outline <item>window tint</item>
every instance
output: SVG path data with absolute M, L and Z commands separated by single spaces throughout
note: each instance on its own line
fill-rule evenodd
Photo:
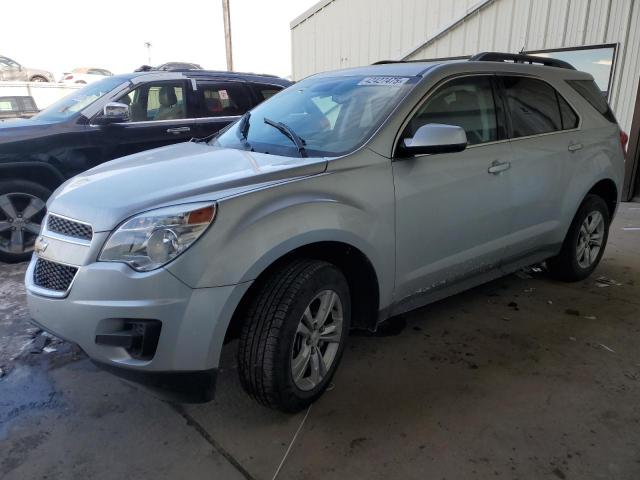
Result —
M 404 134 L 405 137 L 412 137 L 418 128 L 429 123 L 434 123 L 461 126 L 465 131 L 470 145 L 498 140 L 497 129 L 496 111 L 490 78 L 486 75 L 477 77 L 464 77 L 448 82 L 426 101 L 414 118 L 410 122 Z
M 522 77 L 503 77 L 507 106 L 511 114 L 512 136 L 514 138 L 551 132 L 563 129 L 559 107 L 555 91 L 550 85 L 539 80 Z
M 259 95 L 259 100 L 262 101 L 267 99 L 279 92 L 283 88 L 279 87 L 271 86 L 255 85 L 255 87 L 258 91 Z
M 118 102 L 129 105 L 130 115 L 130 121 L 135 122 L 143 121 L 162 120 L 180 119 L 187 118 L 186 111 L 186 105 L 184 84 L 180 82 L 169 83 L 168 81 L 161 83 L 151 83 L 143 85 L 130 92 L 119 99 Z
M 246 91 L 243 85 L 230 83 L 219 84 L 200 83 L 198 88 L 201 92 L 202 97 L 203 112 L 202 116 L 207 117 L 232 116 L 236 116 L 244 114 L 250 107 L 248 96 Z
M 561 95 L 556 92 L 558 99 L 560 107 L 562 126 L 563 130 L 572 129 L 578 127 L 579 119 L 576 113 Z
M 601 92 L 595 82 L 591 80 L 567 80 L 566 82 L 586 100 L 600 113 L 608 120 L 613 123 L 617 122 L 607 102 L 605 94 Z

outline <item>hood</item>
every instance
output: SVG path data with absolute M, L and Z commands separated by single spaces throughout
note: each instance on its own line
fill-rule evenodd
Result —
M 93 224 L 94 231 L 110 231 L 125 219 L 140 212 L 160 207 L 196 201 L 215 200 L 267 184 L 294 178 L 322 173 L 326 167 L 326 160 L 322 158 L 296 158 L 214 147 L 204 143 L 186 142 L 143 152 L 103 164 L 71 179 L 56 190 L 48 202 L 48 211 Z
M 36 118 L 18 119 L 9 123 L 0 123 L 0 144 L 26 140 L 48 134 L 47 128 L 53 128 L 60 124 L 61 120 L 47 120 Z

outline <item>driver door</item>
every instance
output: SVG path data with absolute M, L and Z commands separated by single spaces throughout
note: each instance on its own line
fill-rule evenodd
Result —
M 394 158 L 393 171 L 396 194 L 396 290 L 397 313 L 423 304 L 426 297 L 470 277 L 496 271 L 504 254 L 509 230 L 509 178 L 510 152 L 508 143 L 504 142 L 503 113 L 494 100 L 494 75 L 460 76 L 444 83 L 427 97 L 404 129 L 401 139 L 411 137 L 420 126 L 431 123 L 461 126 L 466 132 L 468 144 L 466 149 L 460 152 Z

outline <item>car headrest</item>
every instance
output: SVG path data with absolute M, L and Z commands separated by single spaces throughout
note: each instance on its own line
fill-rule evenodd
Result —
M 162 86 L 159 91 L 159 101 L 162 106 L 167 107 L 171 107 L 177 103 L 177 98 L 174 87 L 168 86 Z
M 216 98 L 206 98 L 205 100 L 205 104 L 208 111 L 213 113 L 217 113 L 222 112 L 223 108 L 222 104 L 220 100 Z

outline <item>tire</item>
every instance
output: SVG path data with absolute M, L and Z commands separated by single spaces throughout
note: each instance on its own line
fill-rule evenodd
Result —
M 40 226 L 46 212 L 45 204 L 52 192 L 43 186 L 33 182 L 21 180 L 0 181 L 0 261 L 14 263 L 28 260 L 31 256 L 34 244 L 39 232 Z M 18 239 L 22 239 L 22 246 L 18 248 Z
M 239 372 L 242 386 L 250 396 L 263 405 L 286 412 L 296 412 L 305 408 L 322 395 L 330 381 L 340 361 L 349 331 L 351 310 L 349 288 L 344 275 L 333 265 L 328 262 L 310 259 L 299 259 L 286 264 L 271 274 L 258 285 L 245 310 L 238 357 Z M 321 320 L 321 305 L 332 305 L 327 317 L 323 335 L 322 329 L 305 328 L 310 319 Z M 295 365 L 298 374 L 295 379 L 293 371 Z M 321 365 L 326 365 L 323 376 Z M 331 337 L 333 341 L 322 341 Z M 306 352 L 309 357 L 305 364 Z
M 82 80 L 78 80 L 80 81 L 76 81 L 75 84 L 79 84 L 86 85 L 87 82 Z
M 33 75 L 35 76 L 31 77 L 30 82 L 48 82 L 48 79 L 40 75 Z
M 610 223 L 610 215 L 608 207 L 604 200 L 597 195 L 589 194 L 579 208 L 568 231 L 559 254 L 546 262 L 548 270 L 553 277 L 564 281 L 573 282 L 585 279 L 594 271 L 601 259 L 607 243 Z M 599 213 L 602 223 L 601 229 L 594 227 L 594 232 L 588 232 L 589 228 L 585 226 L 585 222 L 594 225 Z M 586 244 L 586 248 L 582 249 L 580 247 Z

